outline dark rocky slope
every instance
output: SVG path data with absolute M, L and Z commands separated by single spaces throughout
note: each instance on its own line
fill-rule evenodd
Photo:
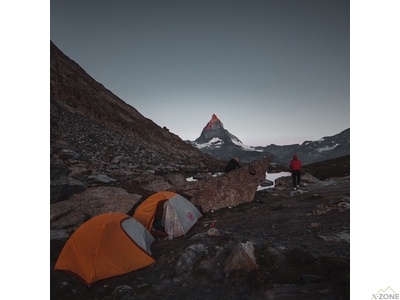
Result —
M 205 214 L 203 219 L 191 230 L 187 236 L 171 240 L 156 239 L 151 248 L 152 253 L 157 259 L 156 263 L 145 268 L 120 276 L 103 280 L 94 284 L 89 288 L 79 281 L 75 276 L 52 269 L 66 239 L 51 240 L 50 272 L 51 280 L 50 294 L 52 299 L 276 299 L 350 299 L 350 197 L 349 156 L 341 161 L 344 167 L 338 172 L 336 163 L 324 162 L 322 168 L 320 164 L 315 164 L 308 171 L 318 171 L 320 176 L 328 179 L 322 180 L 304 181 L 300 190 L 293 192 L 289 178 L 280 181 L 280 185 L 271 190 L 257 192 L 253 201 L 230 208 L 224 208 Z M 234 264 L 230 258 L 235 249 L 242 245 L 254 245 L 254 256 L 257 267 L 247 270 L 246 265 Z M 211 222 L 215 222 L 219 236 L 208 236 Z M 334 171 L 336 178 L 328 178 Z

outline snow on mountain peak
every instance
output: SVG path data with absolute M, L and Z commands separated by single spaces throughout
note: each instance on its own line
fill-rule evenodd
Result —
M 243 150 L 250 151 L 263 152 L 263 150 L 257 150 L 255 147 L 243 144 L 242 142 L 236 139 L 232 139 L 232 142 L 236 145 L 242 148 Z
M 198 149 L 207 148 L 220 148 L 224 143 L 224 141 L 219 138 L 216 137 L 212 139 L 209 142 L 205 143 L 194 143 L 194 146 L 198 148 Z

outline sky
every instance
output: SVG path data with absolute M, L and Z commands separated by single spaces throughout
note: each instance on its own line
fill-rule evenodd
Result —
M 236 136 L 246 145 L 256 146 L 300 144 L 307 140 L 317 140 L 325 136 L 334 135 L 350 127 L 350 1 L 335 1 L 306 0 L 242 1 L 233 0 L 193 1 L 87 1 L 74 0 L 68 1 L 52 0 L 50 4 L 50 37 L 57 47 L 78 64 L 91 76 L 124 101 L 160 126 L 165 127 L 185 140 L 196 140 L 214 112 L 218 115 L 227 130 Z

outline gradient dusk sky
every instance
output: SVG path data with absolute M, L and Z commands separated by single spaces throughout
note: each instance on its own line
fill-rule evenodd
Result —
M 350 1 L 289 1 L 285 0 L 265 1 L 151 1 L 63 1 L 55 0 L 50 3 L 50 27 L 51 39 L 59 49 L 76 62 L 90 75 L 123 100 L 160 126 L 165 126 L 184 140 L 196 140 L 214 112 L 218 115 L 227 130 L 238 137 L 245 145 L 264 146 L 274 143 L 280 145 L 298 143 L 336 134 L 350 127 Z

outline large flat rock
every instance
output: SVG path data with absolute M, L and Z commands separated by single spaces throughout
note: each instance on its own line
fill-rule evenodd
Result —
M 196 205 L 200 205 L 204 213 L 205 212 L 231 206 L 235 206 L 241 203 L 249 202 L 253 200 L 258 187 L 265 179 L 268 166 L 272 160 L 272 156 L 261 160 L 255 161 L 251 164 L 254 168 L 255 174 L 251 174 L 248 166 L 244 166 L 221 176 L 200 181 L 190 182 L 184 185 L 173 187 L 171 190 L 183 195 Z
M 141 197 L 141 195 L 134 194 L 130 194 L 124 189 L 117 187 L 107 187 L 101 186 L 97 187 L 91 188 L 80 194 L 73 195 L 70 199 L 55 203 L 50 205 L 50 230 L 70 229 L 68 228 L 75 229 L 89 219 L 97 215 L 109 212 L 118 212 L 127 213 Z

